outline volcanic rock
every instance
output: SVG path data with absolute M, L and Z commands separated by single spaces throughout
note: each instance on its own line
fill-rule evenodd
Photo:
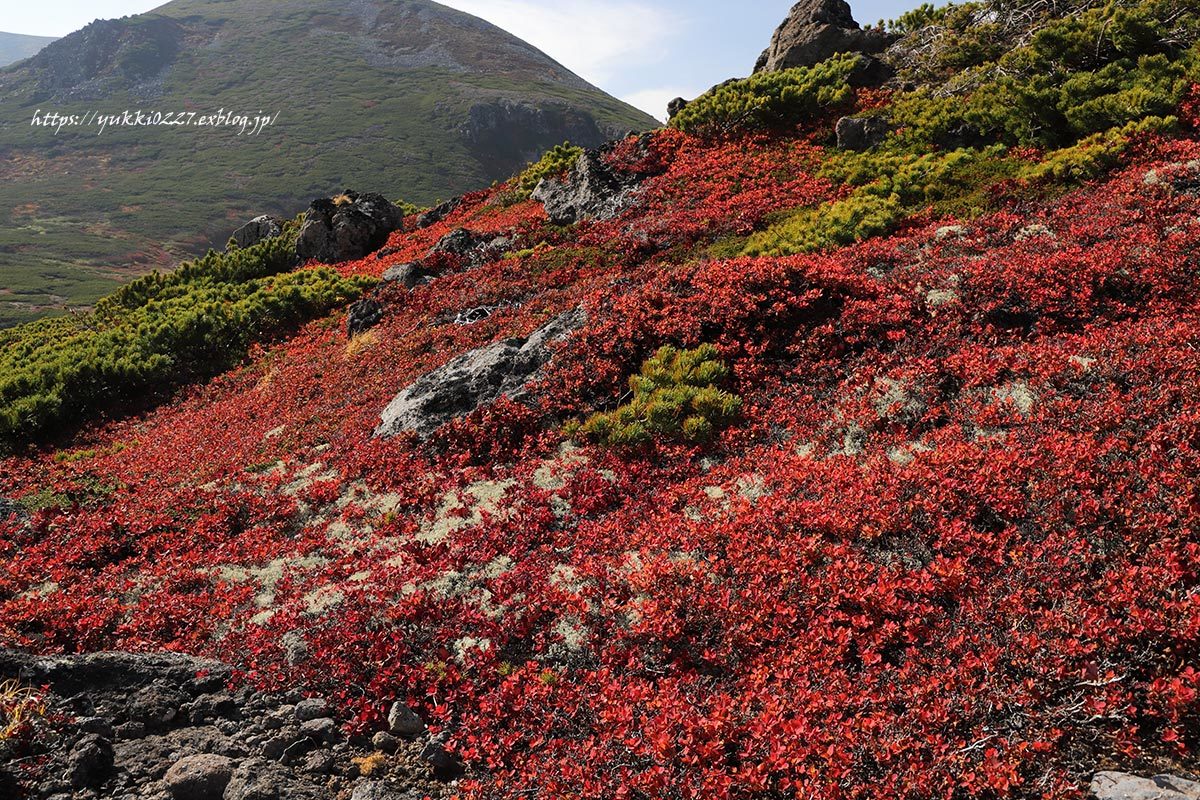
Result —
M 775 32 L 770 45 L 760 57 L 755 67 L 754 72 L 778 71 L 796 67 L 812 66 L 840 53 L 859 53 L 870 55 L 881 53 L 897 38 L 879 29 L 862 29 L 854 19 L 849 4 L 844 0 L 802 0 L 794 5 L 787 17 Z
M 567 337 L 584 323 L 585 314 L 577 308 L 561 315 L 525 339 L 516 338 L 499 341 L 466 353 L 422 377 L 399 393 L 381 415 L 381 423 L 375 431 L 376 437 L 390 437 L 405 432 L 414 432 L 421 438 L 428 438 L 444 423 L 463 417 L 502 396 L 519 399 L 522 390 L 551 358 L 551 344 Z
M 386 242 L 390 234 L 403 226 L 403 214 L 399 208 L 378 193 L 361 195 L 348 191 L 336 198 L 316 200 L 310 205 L 299 233 L 297 244 L 297 257 L 302 262 L 312 260 L 329 264 L 361 258 L 381 248 Z

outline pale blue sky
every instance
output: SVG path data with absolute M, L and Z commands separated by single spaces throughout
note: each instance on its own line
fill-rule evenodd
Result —
M 440 0 L 445 4 L 481 16 L 539 47 L 577 73 L 611 93 L 661 117 L 667 101 L 676 96 L 692 97 L 725 78 L 746 75 L 795 0 L 523 0 Z M 164 0 L 46 0 L 40 3 L 20 3 L 15 0 L 3 0 L 8 7 L 0 18 L 0 29 L 15 33 L 62 37 L 95 19 L 142 13 L 161 5 Z M 857 19 L 863 24 L 896 16 L 921 0 L 850 0 Z

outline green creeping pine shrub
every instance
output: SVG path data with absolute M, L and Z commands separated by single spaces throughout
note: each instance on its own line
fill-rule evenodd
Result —
M 843 54 L 811 67 L 801 67 L 775 72 L 765 72 L 717 86 L 690 103 L 671 120 L 671 126 L 688 133 L 715 134 L 746 128 L 786 127 L 800 123 L 823 109 L 846 103 L 854 96 L 849 82 L 852 74 L 859 68 L 862 57 L 856 54 Z
M 277 336 L 356 298 L 373 281 L 361 278 L 346 279 L 327 267 L 285 273 L 294 260 L 284 237 L 227 254 L 212 253 L 167 275 L 149 275 L 123 288 L 101 302 L 93 313 L 76 317 L 41 320 L 5 331 L 0 336 L 0 451 L 11 451 L 52 437 L 65 428 L 104 415 L 143 406 L 182 385 L 213 376 L 240 363 L 252 344 Z
M 729 376 L 729 368 L 720 360 L 715 346 L 705 344 L 690 350 L 680 350 L 666 345 L 644 363 L 640 373 L 630 378 L 631 399 L 611 412 L 594 414 L 576 430 L 579 434 L 605 446 L 633 446 L 649 442 L 653 437 L 678 438 L 691 442 L 702 442 L 711 438 L 717 428 L 735 417 L 741 409 L 741 399 L 719 387 Z

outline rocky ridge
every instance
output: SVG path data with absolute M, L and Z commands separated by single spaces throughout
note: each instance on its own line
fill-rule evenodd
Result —
M 22 685 L 46 687 L 44 719 L 37 722 L 33 748 L 0 767 L 0 796 L 58 800 L 408 800 L 444 797 L 459 767 L 426 730 L 423 722 L 403 703 L 393 704 L 386 728 L 369 735 L 347 735 L 339 710 L 320 697 L 309 697 L 298 689 L 283 695 L 258 692 L 251 686 L 229 689 L 234 670 L 222 663 L 176 654 L 101 653 L 68 657 L 38 657 L 0 650 L 0 679 L 18 680 Z

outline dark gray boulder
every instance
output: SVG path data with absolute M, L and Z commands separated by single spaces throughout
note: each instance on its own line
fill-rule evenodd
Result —
M 456 228 L 445 235 L 431 248 L 430 253 L 444 253 L 461 256 L 467 256 L 476 248 L 483 244 L 484 239 L 470 230 L 462 228 Z
M 672 119 L 678 115 L 689 103 L 689 101 L 682 97 L 677 97 L 670 101 L 667 108 L 668 114 L 668 119 Z
M 377 299 L 365 298 L 354 303 L 349 307 L 347 315 L 347 329 L 348 337 L 352 338 L 362 334 L 381 323 L 384 317 L 384 307 Z
M 99 786 L 112 774 L 114 767 L 114 748 L 109 740 L 96 734 L 86 734 L 72 747 L 67 759 L 68 779 L 73 787 L 77 789 L 94 788 Z
M 329 264 L 362 258 L 384 246 L 390 234 L 403 226 L 403 214 L 398 207 L 378 193 L 361 195 L 348 191 L 336 198 L 315 200 L 306 212 L 297 240 L 297 257 L 302 263 L 311 260 Z
M 262 215 L 251 220 L 233 232 L 230 243 L 233 248 L 244 249 L 251 247 L 261 242 L 280 236 L 283 232 L 285 223 L 281 219 L 267 215 Z
M 462 197 L 457 197 L 444 202 L 428 210 L 418 216 L 416 220 L 416 228 L 422 228 L 429 227 L 441 221 L 462 206 Z
M 561 315 L 526 338 L 501 340 L 461 355 L 422 377 L 399 393 L 381 414 L 381 423 L 373 434 L 378 437 L 388 437 L 411 431 L 421 438 L 429 438 L 443 424 L 466 416 L 477 409 L 504 396 L 522 400 L 525 387 L 551 359 L 553 344 L 568 337 L 584 323 L 586 316 L 580 308 Z
M 754 72 L 778 71 L 796 67 L 812 66 L 840 53 L 859 53 L 871 56 L 882 52 L 898 38 L 880 29 L 862 29 L 854 19 L 849 4 L 844 0 L 802 0 L 793 6 L 787 17 L 776 31 L 769 46 L 760 57 L 755 67 Z M 888 76 L 881 74 L 873 76 L 864 76 L 864 82 L 878 82 Z
M 390 267 L 383 272 L 382 279 L 384 283 L 393 283 L 398 284 L 410 290 L 429 281 L 429 277 L 419 262 L 408 262 Z
M 837 145 L 840 149 L 858 152 L 868 150 L 882 143 L 893 127 L 886 117 L 874 117 L 844 117 L 838 120 L 836 127 Z

